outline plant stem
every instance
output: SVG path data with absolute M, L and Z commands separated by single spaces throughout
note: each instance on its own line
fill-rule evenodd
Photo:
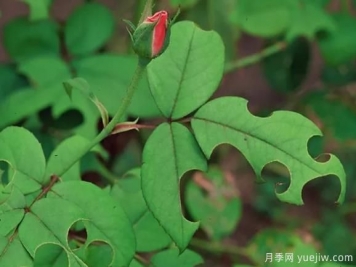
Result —
M 125 115 L 126 111 L 130 104 L 133 96 L 135 92 L 139 81 L 148 63 L 148 62 L 139 61 L 135 72 L 133 76 L 130 84 L 127 89 L 125 97 L 123 98 L 118 110 L 114 116 L 111 120 L 93 140 L 83 149 L 76 154 L 75 160 L 66 166 L 62 168 L 62 170 L 56 175 L 61 176 L 67 171 L 89 151 L 96 145 L 102 141 L 106 137 L 111 134 L 112 131 L 116 125 L 122 118 Z
M 217 242 L 211 242 L 200 239 L 194 238 L 190 241 L 190 245 L 191 245 L 200 249 L 214 253 L 227 253 L 233 255 L 245 257 L 251 259 L 251 256 L 247 249 L 235 246 L 227 245 L 222 244 Z
M 266 48 L 260 52 L 257 53 L 238 60 L 234 62 L 227 63 L 225 67 L 225 73 L 231 72 L 231 71 L 249 66 L 257 63 L 263 59 L 269 56 L 277 53 L 284 50 L 287 46 L 286 42 L 278 42 L 274 44 L 273 45 Z

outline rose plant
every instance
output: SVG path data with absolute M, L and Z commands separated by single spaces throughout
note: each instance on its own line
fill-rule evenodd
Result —
M 314 123 L 299 113 L 288 111 L 277 111 L 266 117 L 254 116 L 249 110 L 245 99 L 233 96 L 210 99 L 219 86 L 225 70 L 225 48 L 222 38 L 217 32 L 203 30 L 191 21 L 175 22 L 177 15 L 171 21 L 165 9 L 152 14 L 152 1 L 148 0 L 137 27 L 127 20 L 133 50 L 136 55 L 136 70 L 130 69 L 133 74 L 126 89 L 119 92 L 102 93 L 101 83 L 91 77 L 89 69 L 94 69 L 99 65 L 108 65 L 115 73 L 122 71 L 111 67 L 109 57 L 81 58 L 100 44 L 96 43 L 90 46 L 73 41 L 71 29 L 66 32 L 66 41 L 70 52 L 79 58 L 72 64 L 78 77 L 70 77 L 71 69 L 61 61 L 53 57 L 31 58 L 20 64 L 22 72 L 30 76 L 36 85 L 46 87 L 51 79 L 31 67 L 41 65 L 41 60 L 50 62 L 63 83 L 55 85 L 50 93 L 40 89 L 41 97 L 52 94 L 53 114 L 60 115 L 74 106 L 85 114 L 83 124 L 78 126 L 45 156 L 45 149 L 34 135 L 24 127 L 6 126 L 0 133 L 1 190 L 0 195 L 0 266 L 9 267 L 31 266 L 76 267 L 139 267 L 144 266 L 167 267 L 192 267 L 203 263 L 203 258 L 189 247 L 201 244 L 193 239 L 200 225 L 206 234 L 214 240 L 219 240 L 232 231 L 236 225 L 241 206 L 237 196 L 233 193 L 226 197 L 228 189 L 221 171 L 209 163 L 215 149 L 222 144 L 228 144 L 239 150 L 255 172 L 258 181 L 262 181 L 262 170 L 272 162 L 279 162 L 288 169 L 291 178 L 288 186 L 283 192 L 276 190 L 276 196 L 281 201 L 299 205 L 303 204 L 302 193 L 303 187 L 312 180 L 330 175 L 336 176 L 340 187 L 336 201 L 341 204 L 345 198 L 346 177 L 343 165 L 335 155 L 328 154 L 325 162 L 318 161 L 308 153 L 308 143 L 311 137 L 323 135 Z M 109 156 L 102 146 L 103 140 L 130 130 L 150 130 L 145 139 L 140 166 L 129 170 L 118 179 L 100 164 Z M 151 101 L 157 122 L 129 121 L 128 117 L 138 117 L 144 103 Z M 98 171 L 109 182 L 103 186 L 81 180 L 81 169 Z M 182 210 L 181 178 L 189 175 L 186 194 L 187 208 L 192 218 L 188 220 Z M 0 111 L 8 111 L 10 123 L 18 118 L 8 104 L 0 107 Z M 211 187 L 220 189 L 206 197 L 197 184 L 205 185 L 208 194 Z M 144 82 L 148 83 L 146 94 L 141 102 L 137 99 L 143 91 Z M 298 249 L 301 243 L 292 236 L 290 240 Z M 95 130 L 100 116 L 102 124 L 99 134 Z M 31 96 L 18 94 L 17 100 Z M 228 218 L 227 222 L 218 217 L 222 214 Z M 218 219 L 211 223 L 211 213 Z M 88 166 L 84 167 L 86 158 L 90 158 Z M 113 98 L 118 93 L 120 102 Z M 227 225 L 224 229 L 219 229 L 221 224 Z M 89 3 L 86 12 L 93 7 Z M 154 254 L 147 257 L 146 252 Z M 260 264 L 259 259 L 253 263 Z

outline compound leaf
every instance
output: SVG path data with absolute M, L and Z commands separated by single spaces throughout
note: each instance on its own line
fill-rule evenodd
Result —
M 341 189 L 339 197 L 337 201 L 342 202 L 345 195 L 345 173 L 343 167 L 338 158 L 333 155 L 329 155 L 330 159 L 326 162 L 317 162 L 308 154 L 307 143 L 312 136 L 321 135 L 320 130 L 310 121 L 301 115 L 293 112 L 279 111 L 273 113 L 270 117 L 264 118 L 254 116 L 247 110 L 247 100 L 236 97 L 224 97 L 212 101 L 203 106 L 194 116 L 192 120 L 192 126 L 198 142 L 207 157 L 209 157 L 216 146 L 224 143 L 228 143 L 239 149 L 251 165 L 259 178 L 262 170 L 266 164 L 276 161 L 285 165 L 290 170 L 290 184 L 286 192 L 276 194 L 280 200 L 300 205 L 303 204 L 302 195 L 302 190 L 305 184 L 316 178 L 328 175 L 334 175 L 338 177 L 341 185 Z

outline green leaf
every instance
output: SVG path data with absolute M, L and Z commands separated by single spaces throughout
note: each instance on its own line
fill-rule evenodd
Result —
M 8 189 L 14 185 L 19 188 L 21 192 L 25 194 L 33 192 L 41 188 L 44 183 L 45 159 L 41 146 L 41 145 L 33 135 L 33 134 L 23 128 L 17 127 L 9 127 L 0 132 L 0 162 L 5 161 L 9 166 L 9 183 L 7 186 Z
M 172 32 L 170 44 L 166 51 L 159 57 L 150 63 L 148 67 L 148 74 L 151 92 L 160 110 L 165 117 L 175 119 L 180 118 L 190 113 L 196 109 L 210 98 L 217 88 L 222 77 L 224 65 L 224 47 L 221 39 L 216 32 L 207 32 L 200 29 L 191 22 L 180 22 L 172 25 Z
M 191 7 L 195 5 L 198 1 L 199 0 L 170 0 L 171 5 L 174 7 L 190 8 Z
M 107 111 L 105 107 L 99 100 L 92 91 L 89 84 L 88 83 L 85 79 L 79 78 L 74 78 L 63 83 L 66 91 L 69 96 L 71 96 L 72 89 L 76 89 L 83 93 L 85 97 L 89 98 L 95 105 L 99 111 L 101 116 L 103 125 L 104 127 L 108 124 L 109 120 L 109 116 Z
M 31 212 L 26 213 L 25 217 L 21 223 L 18 232 L 21 242 L 31 256 L 31 257 L 35 258 L 36 252 L 39 247 L 48 244 L 54 244 L 59 246 L 66 252 L 70 266 L 87 267 L 87 265 L 80 259 L 74 253 L 69 246 L 68 241 L 68 232 L 70 227 L 77 221 L 84 219 L 82 210 L 72 203 L 64 199 L 54 199 L 46 198 L 35 202 L 31 208 Z
M 9 96 L 0 102 L 0 112 L 1 116 L 0 123 L 0 129 L 8 125 L 16 123 L 18 121 L 36 113 L 38 111 L 53 104 L 61 95 L 63 95 L 63 87 L 59 84 L 55 85 L 49 86 L 40 90 L 35 90 L 32 88 L 25 88 L 14 93 Z
M 95 267 L 110 266 L 110 263 L 112 258 L 112 254 L 113 252 L 111 247 L 107 245 L 102 245 L 102 244 L 99 246 L 95 245 L 89 246 L 86 252 L 86 263 L 91 267 Z
M 270 37 L 278 35 L 283 33 L 287 30 L 291 23 L 290 9 L 291 7 L 290 5 L 291 1 L 285 0 L 271 0 L 267 1 L 249 0 L 238 0 L 238 9 L 236 9 L 236 13 L 233 15 L 231 19 L 246 32 L 255 35 L 263 37 Z
M 306 96 L 305 101 L 306 106 L 312 109 L 321 120 L 325 126 L 332 134 L 336 138 L 341 141 L 348 140 L 356 138 L 356 114 L 354 110 L 340 100 L 334 99 L 323 92 L 315 92 Z M 332 113 L 329 111 L 332 110 Z
M 182 215 L 180 196 L 180 179 L 184 173 L 190 170 L 195 169 L 206 170 L 206 160 L 200 150 L 193 136 L 186 127 L 178 123 L 163 123 L 152 133 L 145 145 L 143 154 L 142 179 L 142 191 L 148 207 L 156 218 L 179 248 L 182 252 L 186 248 L 192 236 L 199 226 L 198 223 L 189 222 Z
M 0 213 L 1 213 L 13 210 L 25 208 L 26 204 L 25 197 L 21 192 L 16 186 L 13 186 L 5 191 L 3 187 L 3 184 L 0 184 Z
M 345 195 L 345 183 L 346 179 L 343 167 L 339 160 L 333 155 L 329 155 L 330 159 L 326 162 L 318 162 L 309 155 L 307 145 L 310 138 L 316 135 L 321 135 L 321 131 L 310 121 L 299 114 L 292 112 L 282 111 L 274 112 L 270 117 L 264 118 L 254 116 L 247 110 L 247 100 L 236 97 L 223 97 L 212 101 L 203 106 L 194 116 L 192 120 L 192 125 L 195 135 L 200 146 L 207 157 L 209 157 L 216 146 L 225 143 L 231 144 L 238 149 L 246 158 L 254 170 L 258 178 L 260 178 L 262 170 L 266 164 L 276 161 L 286 166 L 290 173 L 290 184 L 287 190 L 282 193 L 277 193 L 277 196 L 280 200 L 300 205 L 303 204 L 302 191 L 305 184 L 314 179 L 328 175 L 336 175 L 340 181 L 340 194 L 337 202 L 343 202 Z
M 321 8 L 323 7 L 318 7 L 315 3 L 308 1 L 303 0 L 299 3 L 295 3 L 296 7 L 291 9 L 292 11 L 291 15 L 292 19 L 292 23 L 286 34 L 286 38 L 289 42 L 298 37 L 304 37 L 308 39 L 313 39 L 316 34 L 321 31 L 328 32 L 332 33 L 336 31 L 336 26 L 334 22 L 330 16 Z
M 326 65 L 323 67 L 322 74 L 322 81 L 328 85 L 336 86 L 338 87 L 347 85 L 352 83 L 356 81 L 356 61 L 351 60 L 350 62 L 346 62 L 345 64 L 334 66 L 330 66 Z
M 356 50 L 353 48 L 356 47 L 356 35 L 350 33 L 356 26 L 356 21 L 355 17 L 342 13 L 344 14 L 336 14 L 332 16 L 337 26 L 337 31 L 328 34 L 320 39 L 319 44 L 322 55 L 328 65 L 336 65 L 345 63 L 349 62 L 351 58 L 356 58 Z
M 308 266 L 312 265 L 320 267 L 342 267 L 351 266 L 338 263 L 336 264 L 332 263 L 334 254 L 332 256 L 323 254 L 316 250 L 315 245 L 303 241 L 300 237 L 289 232 L 271 229 L 266 229 L 266 230 L 259 232 L 253 239 L 248 249 L 256 262 L 264 262 L 263 266 L 270 267 L 282 267 L 287 266 L 289 267 Z M 268 258 L 268 253 L 270 253 L 271 258 Z
M 13 267 L 24 266 L 28 267 L 27 266 L 31 267 L 33 266 L 32 261 L 28 253 L 22 245 L 20 240 L 19 240 L 18 236 L 15 236 L 11 243 L 8 242 L 8 238 L 0 236 L 0 266 Z
M 71 54 L 76 55 L 83 55 L 91 53 L 103 46 L 109 39 L 114 32 L 115 22 L 114 18 L 110 10 L 109 10 L 104 6 L 98 3 L 87 3 L 82 5 L 73 12 L 68 19 L 64 30 L 66 46 Z
M 133 260 L 130 265 L 129 267 L 145 267 L 143 265 L 136 260 Z
M 34 87 L 40 88 L 42 90 L 49 86 L 54 86 L 52 85 L 58 84 L 70 78 L 71 76 L 70 70 L 66 63 L 62 59 L 58 57 L 52 56 L 40 56 L 26 60 L 21 62 L 19 66 L 19 71 L 28 77 Z
M 0 99 L 5 99 L 5 96 L 6 97 L 28 85 L 26 79 L 17 72 L 15 66 L 12 64 L 3 64 L 1 65 L 0 66 Z
M 62 115 L 71 110 L 75 110 L 79 111 L 82 116 L 82 123 L 76 126 L 71 129 L 75 134 L 80 135 L 84 137 L 89 139 L 93 139 L 97 135 L 98 129 L 98 124 L 99 115 L 97 109 L 90 99 L 83 97 L 82 93 L 77 90 L 73 91 L 70 99 L 63 89 L 62 85 L 61 88 L 62 93 L 52 107 L 52 114 L 55 119 L 59 119 Z
M 194 180 L 190 180 L 187 185 L 185 202 L 189 212 L 194 220 L 201 221 L 201 226 L 210 237 L 215 240 L 219 240 L 233 232 L 241 216 L 242 210 L 242 206 L 237 194 L 227 182 L 225 177 L 221 170 L 216 167 L 211 167 L 206 174 L 197 173 L 193 176 Z M 199 186 L 199 182 L 206 182 L 203 184 L 209 184 L 209 188 L 206 188 Z
M 73 136 L 68 138 L 61 142 L 51 154 L 48 160 L 45 173 L 45 177 L 49 178 L 52 175 L 61 175 L 61 181 L 80 180 L 80 167 L 79 162 L 75 162 L 85 151 L 90 141 L 80 136 Z M 75 161 L 72 167 L 67 170 L 65 168 Z
M 21 221 L 23 218 L 25 213 L 24 210 L 20 209 L 12 209 L 14 210 L 7 211 L 3 213 L 0 213 L 0 219 L 1 225 L 0 232 L 0 236 L 6 236 L 12 232 L 17 226 Z
M 49 11 L 50 5 L 51 5 L 53 0 L 21 0 L 24 2 L 29 6 L 30 10 L 30 20 L 33 21 L 37 20 L 46 19 L 49 17 Z
M 74 66 L 77 72 L 77 75 L 87 80 L 91 87 L 93 92 L 101 101 L 105 106 L 111 115 L 115 114 L 119 104 L 124 95 L 134 73 L 137 63 L 137 57 L 133 56 L 120 56 L 108 54 L 104 54 L 87 58 L 74 62 Z M 157 108 L 149 89 L 147 79 L 144 74 L 139 83 L 137 90 L 132 100 L 129 110 L 130 114 L 137 117 L 152 117 L 161 114 Z
M 235 58 L 236 50 L 236 41 L 240 34 L 240 29 L 230 22 L 230 17 L 234 12 L 238 6 L 238 0 L 222 0 L 218 1 L 212 0 L 205 1 L 199 1 L 197 5 L 189 9 L 185 12 L 187 20 L 191 20 L 198 24 L 202 29 L 207 30 L 215 30 L 221 37 L 224 43 L 225 49 L 225 53 L 226 59 L 232 60 Z
M 5 25 L 3 36 L 4 47 L 10 56 L 17 61 L 41 55 L 60 55 L 60 43 L 58 33 L 57 35 L 58 26 L 55 22 L 48 20 L 44 20 L 31 22 L 24 18 L 16 18 Z
M 300 38 L 292 41 L 291 43 L 285 50 L 265 58 L 262 62 L 262 67 L 266 78 L 272 89 L 284 93 L 288 93 L 297 90 L 300 86 L 305 80 L 309 71 L 311 53 L 310 52 L 310 46 L 309 42 L 305 39 Z
M 130 83 L 137 64 L 137 58 L 133 56 L 120 56 L 105 54 L 82 59 L 74 62 L 74 67 L 78 75 L 88 81 L 92 91 L 106 108 L 110 115 L 114 116 L 125 93 L 127 88 Z M 84 120 L 83 124 L 75 129 L 75 133 L 79 134 L 91 139 L 97 134 L 97 124 L 98 116 L 97 111 L 90 100 L 84 98 L 77 92 L 73 91 L 71 102 L 65 94 L 57 101 L 53 108 L 53 112 L 54 116 L 58 117 L 66 111 L 70 109 L 77 109 L 83 114 Z M 149 90 L 147 78 L 143 77 L 139 83 L 137 90 L 128 109 L 128 113 L 133 116 L 144 118 L 158 116 L 160 112 L 157 107 Z
M 169 250 L 163 251 L 154 255 L 151 260 L 152 264 L 152 267 L 168 267 L 166 266 L 173 267 L 193 267 L 203 263 L 203 261 L 202 257 L 198 254 L 190 250 L 186 250 L 181 254 L 180 254 L 178 249 L 173 249 Z
M 107 243 L 113 248 L 113 258 L 111 264 L 113 266 L 124 267 L 128 266 L 134 255 L 135 251 L 135 237 L 130 222 L 121 206 L 116 203 L 112 197 L 101 189 L 92 184 L 79 181 L 68 181 L 70 182 L 61 183 L 54 186 L 50 194 L 50 197 L 67 200 L 75 204 L 84 211 L 83 217 L 89 220 L 84 222 L 87 233 L 86 245 L 99 240 Z
M 125 203 L 124 208 L 133 226 L 136 238 L 137 247 L 135 251 L 144 252 L 158 250 L 167 247 L 171 242 L 171 240 L 149 210 L 142 195 L 141 186 L 140 169 L 135 169 L 130 171 L 124 175 L 123 179 L 118 180 L 118 184 L 112 188 L 111 193 L 119 203 Z
M 36 256 L 34 260 L 34 266 L 37 267 L 61 267 L 68 266 L 68 258 L 66 253 L 63 249 L 63 248 L 57 245 L 53 244 L 47 244 L 39 247 L 36 251 Z

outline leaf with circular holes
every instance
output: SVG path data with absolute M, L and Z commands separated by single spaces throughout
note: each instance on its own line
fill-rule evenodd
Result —
M 110 245 L 113 250 L 113 258 L 111 264 L 112 266 L 125 267 L 129 264 L 133 257 L 135 252 L 135 236 L 130 222 L 121 206 L 106 192 L 92 184 L 80 181 L 70 181 L 57 184 L 52 188 L 48 198 L 57 198 L 67 200 L 79 207 L 82 211 L 84 218 L 88 220 L 84 222 L 87 233 L 86 247 L 95 241 L 102 241 Z
M 178 123 L 164 123 L 157 127 L 147 141 L 143 151 L 142 180 L 142 191 L 148 207 L 162 226 L 171 237 L 181 251 L 185 249 L 194 233 L 198 229 L 199 224 L 186 220 L 182 215 L 180 196 L 180 179 L 185 172 L 194 169 L 206 170 L 206 160 L 194 138 L 190 131 L 184 126 Z
M 52 199 L 46 198 L 35 202 L 31 208 L 31 212 L 27 212 L 19 227 L 18 234 L 22 244 L 26 249 L 33 259 L 35 258 L 37 251 L 41 246 L 45 246 L 47 244 L 57 245 L 64 250 L 68 258 L 69 266 L 88 267 L 81 259 L 77 257 L 68 244 L 68 232 L 71 226 L 76 222 L 85 218 L 82 210 L 74 204 L 64 199 Z
M 223 97 L 212 101 L 203 106 L 194 116 L 192 120 L 192 126 L 198 142 L 207 157 L 210 157 L 215 147 L 223 143 L 227 143 L 232 145 L 241 151 L 253 168 L 258 178 L 260 178 L 262 170 L 266 164 L 276 161 L 285 165 L 290 170 L 290 184 L 286 192 L 276 194 L 280 200 L 300 205 L 303 204 L 302 191 L 305 184 L 316 178 L 328 175 L 336 175 L 340 181 L 341 188 L 339 197 L 337 201 L 342 202 L 345 196 L 346 177 L 344 169 L 338 158 L 333 155 L 329 155 L 330 159 L 326 162 L 318 162 L 311 157 L 308 153 L 307 143 L 312 136 L 321 135 L 321 131 L 308 119 L 297 113 L 285 111 L 274 112 L 270 117 L 264 118 L 257 117 L 251 114 L 247 108 L 247 100 L 236 97 Z
M 181 22 L 173 25 L 170 44 L 166 51 L 159 57 L 151 62 L 148 67 L 148 76 L 151 91 L 157 105 L 165 117 L 175 119 L 180 118 L 192 112 L 208 100 L 218 87 L 223 74 L 224 62 L 224 46 L 220 37 L 216 32 L 210 31 L 204 31 L 199 28 L 192 22 Z
M 44 176 L 45 168 L 45 159 L 41 145 L 34 136 L 34 135 L 24 128 L 16 127 L 9 127 L 0 132 L 0 162 L 3 161 L 9 164 L 9 180 L 6 188 L 12 187 L 13 185 L 19 188 L 21 192 L 25 194 L 34 192 L 40 189 L 45 182 Z

